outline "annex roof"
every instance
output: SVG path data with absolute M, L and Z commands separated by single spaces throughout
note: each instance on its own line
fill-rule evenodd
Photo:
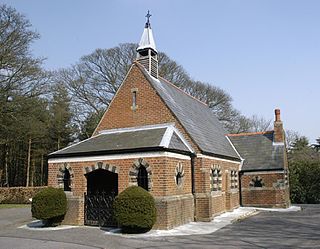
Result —
M 97 135 L 85 140 L 50 154 L 49 158 L 60 157 L 66 157 L 78 155 L 87 155 L 108 154 L 124 152 L 139 151 L 164 150 L 169 151 L 180 152 L 189 154 L 193 152 L 187 142 L 176 128 L 171 124 L 164 124 L 162 125 L 157 125 L 108 130 L 102 131 Z
M 169 82 L 162 78 L 156 79 L 149 75 L 142 65 L 136 63 L 154 88 L 169 108 L 176 116 L 186 130 L 194 141 L 199 147 L 203 153 L 211 154 L 215 156 L 220 156 L 240 160 L 239 157 L 225 135 L 226 133 L 222 125 L 212 112 L 207 105 L 191 96 Z
M 249 133 L 237 134 L 229 134 L 228 136 L 234 146 L 244 160 L 242 167 L 242 171 L 270 170 L 284 169 L 285 146 L 284 143 L 274 143 L 273 141 L 274 131 L 270 131 L 268 132 Z

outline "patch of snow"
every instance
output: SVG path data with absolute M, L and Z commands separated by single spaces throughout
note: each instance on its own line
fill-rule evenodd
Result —
M 28 224 L 18 227 L 19 228 L 28 229 L 28 230 L 45 231 L 63 230 L 67 229 L 76 228 L 77 226 L 64 225 L 60 225 L 55 227 L 44 227 L 44 223 L 40 220 L 36 220 L 29 223 Z
M 211 222 L 191 222 L 187 224 L 168 230 L 152 230 L 146 233 L 142 234 L 123 234 L 118 230 L 115 231 L 111 230 L 107 231 L 105 234 L 121 236 L 126 237 L 132 237 L 136 238 L 143 237 L 151 237 L 172 236 L 195 235 L 205 234 L 209 234 L 214 232 L 230 224 L 235 220 L 250 216 L 256 213 L 256 209 L 248 208 L 241 207 L 236 209 L 231 212 L 227 212 L 215 217 Z
M 246 207 L 249 209 L 262 211 L 279 212 L 290 212 L 301 211 L 301 207 L 297 206 L 291 206 L 288 208 L 266 208 L 250 207 Z

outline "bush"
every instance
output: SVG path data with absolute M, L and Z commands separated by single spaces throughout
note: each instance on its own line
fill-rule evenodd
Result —
M 123 232 L 130 233 L 138 233 L 145 232 L 150 230 L 154 224 L 156 220 L 156 211 L 154 198 L 152 196 L 149 192 L 140 187 L 134 186 L 129 187 L 117 196 L 115 200 L 113 205 L 115 218 L 119 224 L 122 228 Z
M 45 224 L 45 226 L 55 226 L 60 224 L 63 219 L 67 209 L 67 199 L 65 194 L 63 190 L 49 187 L 37 193 L 34 197 L 32 201 L 31 211 L 34 218 L 42 220 Z

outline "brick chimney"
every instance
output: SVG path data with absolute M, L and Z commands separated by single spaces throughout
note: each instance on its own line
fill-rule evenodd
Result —
M 280 109 L 275 109 L 275 113 L 274 130 L 274 137 L 273 142 L 278 143 L 284 143 L 284 135 L 283 124 L 280 117 Z

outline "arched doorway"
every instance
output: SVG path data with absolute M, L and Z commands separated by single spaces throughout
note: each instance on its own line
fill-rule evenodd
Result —
M 86 174 L 87 182 L 87 192 L 85 196 L 85 225 L 104 226 L 115 226 L 117 225 L 114 219 L 112 207 L 115 196 L 118 194 L 118 174 L 104 169 L 98 169 Z

